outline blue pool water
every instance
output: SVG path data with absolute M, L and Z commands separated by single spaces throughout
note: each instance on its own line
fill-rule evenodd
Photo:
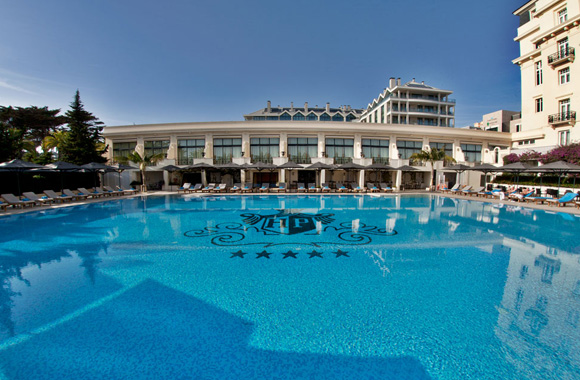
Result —
M 431 196 L 338 196 L 156 197 L 150 196 L 0 218 L 0 379 L 314 379 L 580 379 L 580 218 L 556 212 L 551 213 Z

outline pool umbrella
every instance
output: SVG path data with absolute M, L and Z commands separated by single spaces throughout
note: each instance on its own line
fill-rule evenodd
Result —
M 455 171 L 457 174 L 458 179 L 460 176 L 458 175 L 466 170 L 472 169 L 470 168 L 472 167 L 462 164 L 458 164 L 447 167 L 446 169 Z M 461 183 L 459 182 L 461 181 L 457 180 L 458 183 Z
M 485 187 L 487 190 L 487 177 L 488 173 L 498 172 L 498 167 L 495 166 L 490 164 L 484 163 L 486 164 L 483 164 L 477 165 L 467 170 L 479 171 L 484 173 L 485 177 Z
M 405 172 L 416 171 L 417 169 L 411 166 L 407 165 L 402 165 L 402 166 L 395 168 L 392 169 L 394 170 L 401 171 L 403 173 Z
M 61 193 L 63 190 L 63 172 L 66 171 L 70 171 L 79 170 L 82 168 L 81 167 L 75 164 L 70 163 L 61 161 L 57 161 L 57 162 L 52 163 L 45 166 L 46 167 L 56 171 L 60 171 L 61 187 Z
M 515 173 L 517 177 L 516 187 L 520 186 L 519 185 L 519 179 L 520 173 L 528 171 L 533 168 L 530 166 L 521 162 L 517 162 L 510 164 L 506 165 L 497 168 L 498 173 L 499 172 L 506 172 Z
M 188 170 L 193 169 L 193 170 L 198 169 L 203 170 L 216 168 L 214 167 L 216 166 L 202 162 L 199 163 L 185 167 L 184 170 Z
M 182 168 L 174 165 L 168 165 L 160 168 L 158 169 L 163 171 L 167 171 L 170 173 L 174 173 L 172 172 L 183 170 Z M 170 183 L 171 189 L 172 189 L 173 184 L 172 186 Z
M 333 165 L 327 164 L 324 163 L 320 161 L 306 167 L 305 168 L 305 169 L 312 170 L 316 170 L 318 173 L 318 178 L 319 176 L 318 182 L 320 185 L 320 176 L 321 176 L 320 172 L 323 170 L 330 170 L 334 168 Z
M 221 164 L 215 166 L 215 168 L 219 169 L 230 170 L 241 169 L 241 166 L 232 162 L 229 163 Z
M 121 187 L 121 172 L 123 172 L 125 170 L 139 170 L 139 169 L 129 165 L 120 163 L 116 163 L 116 164 L 111 165 L 112 170 L 117 172 L 118 174 L 118 186 Z
M 541 172 L 550 172 L 558 175 L 558 193 L 560 189 L 561 176 L 568 173 L 573 172 L 580 172 L 580 166 L 568 162 L 562 161 L 558 161 L 550 163 L 541 166 L 537 168 L 533 168 L 534 171 Z
M 44 166 L 29 162 L 18 159 L 16 159 L 6 162 L 0 163 L 0 170 L 5 171 L 11 171 L 17 173 L 17 181 L 18 195 L 22 194 L 21 193 L 20 184 L 20 173 L 24 171 L 35 169 L 40 169 L 45 168 Z
M 100 163 L 92 162 L 87 164 L 81 165 L 81 169 L 95 173 L 95 174 L 100 171 L 114 170 L 114 168 L 110 166 Z M 96 187 L 96 178 L 95 176 L 94 183 L 94 187 Z
M 291 173 L 293 169 L 302 169 L 303 167 L 303 166 L 292 161 L 289 161 L 281 165 L 278 165 L 278 169 L 289 170 L 290 172 Z M 290 180 L 287 180 L 287 182 L 290 182 Z
M 365 166 L 364 166 L 351 162 L 340 165 L 338 165 L 337 169 L 344 170 L 348 172 L 351 171 L 357 170 L 361 170 L 365 169 Z
M 377 162 L 370 165 L 366 166 L 366 170 L 371 170 L 375 171 L 375 182 L 378 178 L 378 172 L 383 171 L 389 171 L 394 170 L 394 168 L 381 162 Z

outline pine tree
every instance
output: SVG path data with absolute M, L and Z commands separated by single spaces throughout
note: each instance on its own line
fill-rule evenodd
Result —
M 66 112 L 65 116 L 67 120 L 69 130 L 63 148 L 61 160 L 80 165 L 92 162 L 105 162 L 106 160 L 102 155 L 105 151 L 99 148 L 102 141 L 101 132 L 103 128 L 103 123 L 95 116 L 91 113 L 85 110 L 83 104 L 80 99 L 79 91 L 77 90 L 73 101 L 70 105 L 70 109 Z

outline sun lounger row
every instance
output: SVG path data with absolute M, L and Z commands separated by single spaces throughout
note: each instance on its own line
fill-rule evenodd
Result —
M 48 205 L 84 200 L 91 198 L 95 198 L 119 196 L 137 193 L 137 190 L 130 188 L 119 188 L 115 190 L 108 186 L 98 187 L 91 190 L 81 187 L 75 192 L 68 189 L 63 189 L 62 193 L 58 194 L 52 190 L 44 190 L 43 195 L 39 195 L 33 192 L 24 192 L 20 198 L 12 194 L 1 194 L 0 209 L 5 211 L 8 207 L 19 208 Z
M 194 187 L 191 183 L 185 183 L 176 191 L 186 193 L 205 193 L 228 192 L 238 192 L 242 193 L 255 192 L 260 193 L 277 192 L 277 193 L 290 191 L 286 183 L 282 182 L 276 186 L 272 186 L 268 183 L 258 184 L 247 183 L 243 185 L 240 183 L 235 183 L 232 187 L 222 184 L 211 183 L 206 186 L 197 183 Z M 372 183 L 367 183 L 366 187 L 362 187 L 355 183 L 349 183 L 345 184 L 338 182 L 335 188 L 331 188 L 328 183 L 322 183 L 320 187 L 313 183 L 297 183 L 295 191 L 299 193 L 316 192 L 391 192 L 395 189 L 382 182 L 379 186 Z

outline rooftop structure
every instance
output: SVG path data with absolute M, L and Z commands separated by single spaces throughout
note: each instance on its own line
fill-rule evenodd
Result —
M 428 85 L 423 82 L 419 83 L 413 80 L 402 85 L 400 78 L 396 79 L 391 77 L 389 81 L 389 86 L 375 99 L 369 104 L 361 117 L 361 122 L 368 123 L 400 124 L 451 127 L 455 126 L 454 116 L 455 100 L 449 98 L 453 91 L 438 89 Z
M 320 108 L 316 105 L 315 107 L 309 107 L 308 102 L 304 103 L 304 107 L 294 107 L 293 103 L 288 107 L 271 107 L 271 101 L 268 101 L 266 108 L 261 109 L 249 114 L 243 116 L 246 121 L 274 121 L 278 120 L 287 121 L 324 121 L 347 122 L 358 121 L 364 109 L 354 109 L 350 106 L 342 106 L 338 108 L 331 108 L 328 102 L 324 108 Z

